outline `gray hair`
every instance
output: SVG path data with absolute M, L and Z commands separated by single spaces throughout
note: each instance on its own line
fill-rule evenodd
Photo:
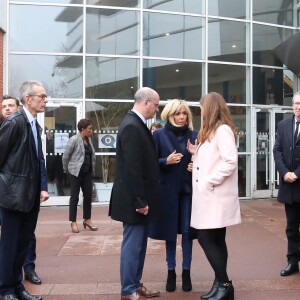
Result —
M 19 93 L 21 101 L 24 105 L 24 100 L 25 96 L 33 94 L 35 92 L 34 90 L 34 86 L 39 86 L 43 87 L 43 84 L 37 81 L 33 81 L 33 80 L 31 81 L 27 81 L 23 82 L 20 88 L 19 89 Z
M 294 103 L 295 97 L 300 95 L 300 91 L 299 91 L 295 93 L 292 100 L 292 103 Z
M 135 103 L 140 103 L 141 101 L 145 99 L 154 100 L 158 95 L 158 93 L 154 90 L 148 87 L 142 87 L 135 93 L 134 97 Z

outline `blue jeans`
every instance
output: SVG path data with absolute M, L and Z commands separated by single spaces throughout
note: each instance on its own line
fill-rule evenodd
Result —
M 121 295 L 124 296 L 129 295 L 135 292 L 140 285 L 140 283 L 142 276 L 146 252 L 147 246 L 148 229 L 148 225 L 144 224 L 131 224 L 123 223 L 123 239 L 121 249 L 120 269 L 121 281 Z
M 180 209 L 179 214 L 181 226 L 182 238 L 182 254 L 183 258 L 182 267 L 184 269 L 191 269 L 192 251 L 193 240 L 191 239 L 190 230 L 191 208 L 191 194 L 183 194 L 179 197 L 180 205 Z M 176 241 L 166 241 L 166 258 L 168 270 L 175 270 L 176 266 Z

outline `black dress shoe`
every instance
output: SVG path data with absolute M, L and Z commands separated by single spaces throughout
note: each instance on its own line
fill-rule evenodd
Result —
M 30 293 L 26 290 L 22 290 L 24 291 L 20 291 L 18 292 L 19 296 L 19 299 L 24 300 L 42 300 L 42 297 L 38 296 L 36 296 L 29 294 Z
M 288 263 L 288 266 L 284 269 L 281 271 L 280 275 L 283 276 L 288 276 L 294 274 L 294 273 L 299 272 L 299 267 L 298 263 L 292 262 L 294 263 Z
M 25 279 L 32 283 L 32 284 L 36 284 L 37 285 L 41 284 L 41 280 L 35 271 L 30 271 L 32 272 L 25 272 Z
M 19 298 L 14 294 L 8 294 L 6 295 L 5 295 L 1 298 L 4 300 L 19 300 Z

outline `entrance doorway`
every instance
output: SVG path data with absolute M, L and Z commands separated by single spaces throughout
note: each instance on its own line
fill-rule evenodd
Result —
M 261 107 L 254 107 L 254 125 L 252 137 L 252 145 L 254 146 L 253 155 L 253 198 L 264 198 L 277 197 L 279 181 L 278 174 L 276 170 L 273 155 L 273 148 L 276 138 L 277 126 L 280 121 L 293 115 L 293 111 L 289 109 L 287 110 L 276 107 L 271 108 Z
M 48 190 L 50 198 L 42 205 L 69 205 L 70 190 L 67 175 L 63 171 L 62 160 L 62 156 L 69 138 L 77 133 L 77 124 L 82 114 L 81 103 L 65 103 L 49 101 L 44 113 L 39 115 L 38 120 L 43 129 L 42 140 L 48 179 Z

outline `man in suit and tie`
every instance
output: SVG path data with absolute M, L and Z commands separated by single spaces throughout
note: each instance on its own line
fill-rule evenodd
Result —
M 141 282 L 147 245 L 148 231 L 148 222 L 159 215 L 159 202 L 158 191 L 159 169 L 156 148 L 150 131 L 146 125 L 146 120 L 152 118 L 158 110 L 159 104 L 159 96 L 157 92 L 147 87 L 143 87 L 136 92 L 134 96 L 135 101 L 133 109 L 126 115 L 119 127 L 117 139 L 116 152 L 116 175 L 112 192 L 109 211 L 109 215 L 115 220 L 123 222 L 123 240 L 121 250 L 120 266 L 121 282 L 121 300 L 141 300 L 147 298 L 159 296 L 160 292 L 148 290 Z
M 25 276 L 25 279 L 32 283 L 33 284 L 37 284 L 37 285 L 41 284 L 41 280 L 35 270 L 36 250 L 36 239 L 35 234 L 33 231 L 28 248 L 28 249 L 23 268 Z M 4 118 L 8 117 L 12 114 L 18 112 L 20 107 L 20 103 L 19 99 L 13 97 L 8 95 L 4 95 L 2 101 L 2 114 Z
M 279 173 L 280 179 L 278 196 L 278 200 L 280 203 L 284 203 L 287 223 L 286 228 L 286 234 L 288 242 L 287 253 L 288 266 L 280 272 L 281 276 L 288 276 L 299 271 L 300 249 L 300 234 L 299 232 L 300 218 L 300 141 L 299 137 L 300 109 L 300 92 L 297 92 L 292 99 L 294 116 L 285 119 L 278 123 L 277 136 L 273 151 L 276 168 Z
M 41 130 L 40 126 L 36 122 L 37 113 L 44 112 L 47 101 L 47 96 L 44 88 L 42 84 L 36 81 L 27 81 L 22 84 L 20 88 L 20 96 L 23 106 L 18 112 L 7 117 L 1 125 L 0 132 L 0 147 L 1 151 L 0 160 L 0 204 L 2 216 L 0 251 L 0 294 L 4 300 L 40 300 L 42 297 L 30 295 L 22 283 L 23 275 L 22 269 L 28 249 L 29 243 L 36 226 L 40 203 L 48 199 L 46 169 L 42 149 L 40 134 Z

